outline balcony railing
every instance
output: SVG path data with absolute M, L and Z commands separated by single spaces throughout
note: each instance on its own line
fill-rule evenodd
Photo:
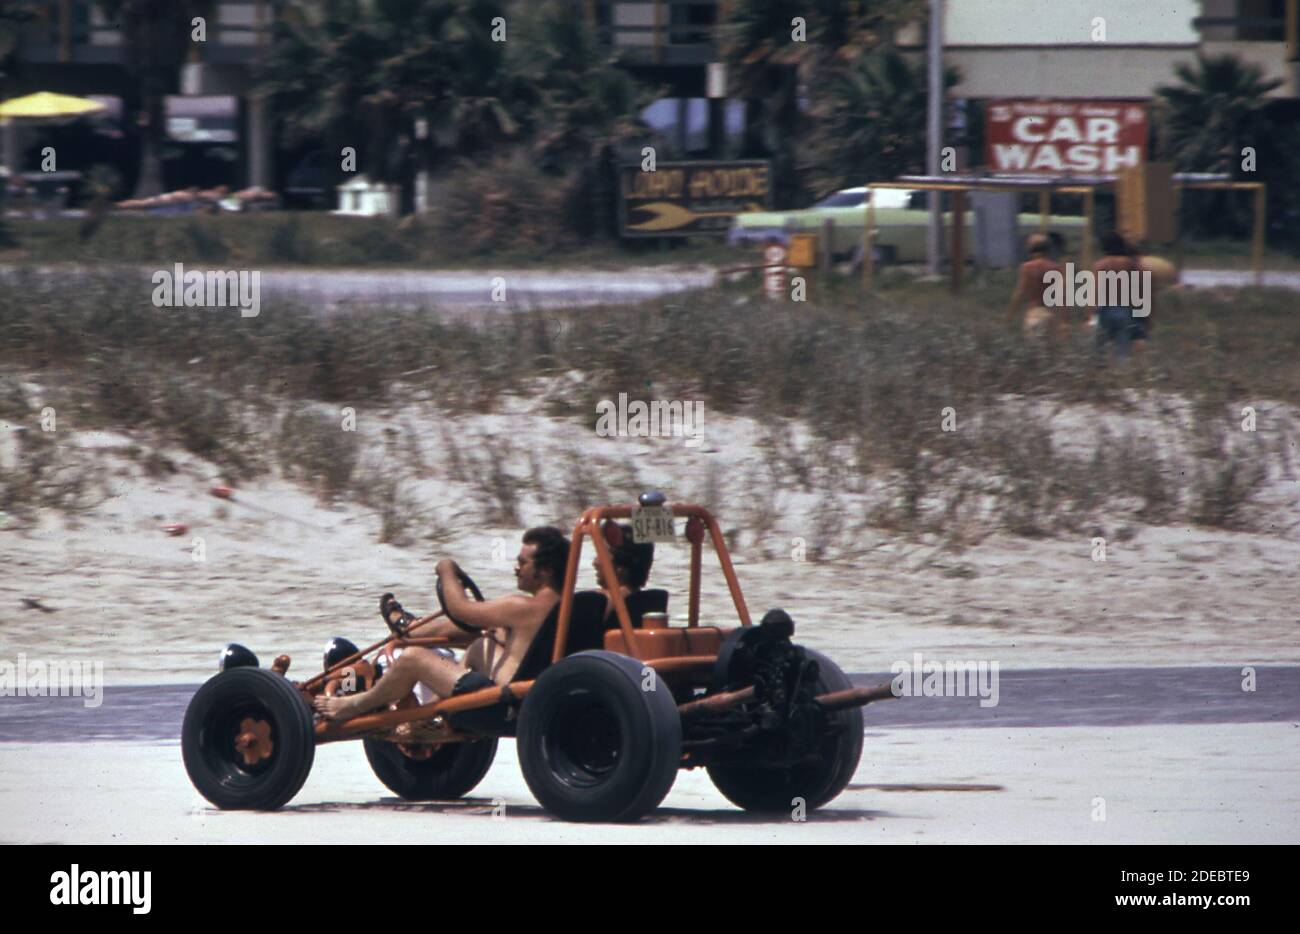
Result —
M 1232 41 L 1285 42 L 1287 50 L 1287 61 L 1294 62 L 1300 59 L 1300 0 L 1286 0 L 1283 17 L 1237 16 L 1211 17 L 1196 17 L 1192 24 L 1203 34 L 1208 30 L 1227 29 L 1231 35 L 1223 38 Z
M 104 16 L 101 8 L 95 0 L 48 0 L 39 6 L 36 19 L 24 27 L 17 51 L 21 60 L 37 63 L 99 64 L 122 64 L 127 53 L 121 30 Z M 198 59 L 215 64 L 252 62 L 260 39 L 268 35 L 276 0 L 218 0 L 207 24 L 206 40 L 198 49 Z
M 608 0 L 604 2 L 587 4 L 588 15 L 592 17 L 599 39 L 605 47 L 619 53 L 628 62 L 670 65 L 695 65 L 717 60 L 717 25 L 725 19 L 727 0 Z
M 582 3 L 603 45 L 632 64 L 697 65 L 717 60 L 719 24 L 725 21 L 730 0 L 574 0 Z M 24 29 L 18 52 L 21 59 L 37 63 L 123 64 L 128 53 L 120 29 L 107 20 L 96 0 L 48 0 L 39 5 L 38 18 Z M 198 48 L 197 59 L 214 64 L 250 63 L 254 58 L 259 42 L 267 40 L 277 0 L 218 0 L 207 26 L 207 41 Z

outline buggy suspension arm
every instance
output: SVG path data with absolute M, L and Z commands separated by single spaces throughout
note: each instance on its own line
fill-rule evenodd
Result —
M 871 688 L 855 688 L 819 695 L 815 700 L 823 709 L 829 712 L 854 707 L 864 706 L 874 701 L 895 698 L 891 681 Z M 724 711 L 756 700 L 756 690 L 752 687 L 735 691 L 722 693 L 679 705 L 679 712 L 684 720 L 703 714 Z
M 390 729 L 402 723 L 428 720 L 438 716 L 488 706 L 497 703 L 519 703 L 528 692 L 534 682 L 526 681 L 436 701 L 422 706 L 368 714 L 346 721 L 321 721 L 315 725 L 317 743 L 343 740 L 377 730 Z M 755 701 L 755 690 L 751 687 L 736 691 L 723 693 L 679 705 L 678 711 L 684 721 L 705 713 L 717 713 Z M 871 688 L 855 688 L 821 695 L 815 700 L 827 711 L 840 710 L 894 697 L 890 682 Z
M 898 696 L 893 692 L 892 681 L 870 688 L 853 688 L 821 695 L 816 698 L 816 702 L 827 712 L 855 707 L 864 706 L 875 701 L 892 699 Z

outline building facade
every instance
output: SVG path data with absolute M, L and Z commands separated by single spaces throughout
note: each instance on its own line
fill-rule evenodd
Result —
M 1197 54 L 1214 55 L 1231 54 L 1260 67 L 1265 77 L 1283 82 L 1271 96 L 1289 99 L 1300 97 L 1300 62 L 1297 58 L 1297 0 L 1091 0 L 1081 4 L 1058 0 L 945 0 L 945 64 L 959 68 L 963 80 L 953 93 L 968 100 L 1011 97 L 1149 99 L 1160 85 L 1172 83 L 1176 64 L 1193 61 Z M 898 37 L 900 45 L 920 53 L 924 48 L 924 29 L 915 28 Z
M 270 187 L 272 139 L 264 105 L 254 92 L 252 67 L 266 46 L 278 4 L 273 0 L 214 0 L 205 24 L 205 41 L 188 43 L 184 50 L 175 50 L 181 81 L 165 103 L 169 137 L 177 144 L 227 143 L 237 148 L 238 178 L 232 179 L 235 184 Z M 108 105 L 110 116 L 121 122 L 139 118 L 138 83 L 131 75 L 132 55 L 139 55 L 94 0 L 48 0 L 34 4 L 37 18 L 23 27 L 15 53 L 16 64 L 4 80 L 4 97 L 43 91 L 93 97 Z M 6 133 L 5 162 L 15 162 L 16 133 Z
M 1282 82 L 1271 96 L 1287 102 L 1300 99 L 1299 0 L 945 0 L 945 61 L 962 74 L 952 98 L 969 101 L 997 98 L 1103 98 L 1145 100 L 1174 78 L 1175 65 L 1193 60 L 1197 53 L 1236 55 L 1259 66 L 1265 76 Z M 744 106 L 719 99 L 717 69 L 710 89 L 710 65 L 722 59 L 720 28 L 731 6 L 729 0 L 571 0 L 580 3 L 603 43 L 630 70 L 667 93 L 656 114 L 672 127 L 682 152 L 722 154 L 728 140 L 743 132 Z M 180 82 L 167 107 L 168 133 L 177 143 L 218 141 L 233 135 L 240 175 L 235 184 L 273 186 L 273 141 L 266 111 L 253 86 L 253 65 L 270 41 L 270 31 L 281 5 L 277 0 L 213 0 L 205 42 L 189 44 L 179 68 Z M 6 98 L 39 90 L 113 98 L 123 121 L 138 118 L 138 89 L 129 72 L 131 49 L 94 0 L 47 0 L 35 4 L 39 18 L 23 30 L 11 72 L 1 90 Z M 924 25 L 897 34 L 896 43 L 911 55 L 924 55 Z M 5 161 L 13 164 L 14 138 L 6 135 Z

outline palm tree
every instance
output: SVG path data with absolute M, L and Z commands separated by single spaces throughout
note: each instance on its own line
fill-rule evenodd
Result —
M 537 94 L 526 123 L 533 136 L 532 147 L 546 169 L 557 169 L 576 160 L 598 159 L 611 148 L 644 138 L 646 130 L 637 113 L 654 97 L 601 49 L 597 35 L 577 4 L 560 0 L 544 0 L 522 6 L 509 65 L 514 75 Z
M 925 0 L 739 0 L 731 9 L 721 32 L 723 55 L 729 66 L 733 90 L 746 99 L 746 154 L 773 153 L 773 180 L 779 207 L 799 199 L 802 186 L 797 170 L 795 147 L 804 130 L 799 103 L 800 83 L 815 92 L 827 71 L 889 40 L 895 27 L 914 20 L 924 11 Z M 792 22 L 797 17 L 804 21 L 807 33 L 803 42 L 794 40 Z
M 414 162 L 430 159 L 434 153 L 470 154 L 518 134 L 517 111 L 531 90 L 505 72 L 506 43 L 492 41 L 492 20 L 504 14 L 506 4 L 492 0 L 324 0 L 318 3 L 293 0 L 278 21 L 270 54 L 260 73 L 260 86 L 267 92 L 287 142 L 323 137 L 333 152 L 349 145 L 357 150 L 358 168 L 377 180 L 410 180 Z
M 1257 143 L 1261 132 L 1268 129 L 1270 121 L 1265 113 L 1266 95 L 1284 83 L 1279 79 L 1263 79 L 1260 68 L 1230 55 L 1208 57 L 1200 55 L 1195 64 L 1178 63 L 1174 72 L 1183 84 L 1157 88 L 1162 111 L 1166 151 L 1183 171 L 1238 173 L 1241 146 Z
M 140 161 L 134 197 L 141 198 L 159 194 L 162 189 L 161 154 L 165 139 L 165 96 L 175 89 L 181 65 L 197 56 L 198 48 L 191 38 L 192 19 L 197 16 L 210 18 L 215 0 L 97 0 L 105 16 L 119 28 L 124 38 L 125 60 L 139 87 L 139 106 L 137 124 L 140 128 Z
M 1181 84 L 1157 88 L 1158 148 L 1180 171 L 1225 173 L 1237 178 L 1276 177 L 1283 185 L 1270 185 L 1274 197 L 1281 197 L 1294 183 L 1296 133 L 1293 124 L 1276 122 L 1268 116 L 1266 95 L 1284 82 L 1277 79 L 1264 79 L 1259 68 L 1230 55 L 1211 57 L 1199 55 L 1195 63 L 1179 63 L 1174 70 Z M 1183 200 L 1184 218 L 1203 231 L 1245 230 L 1248 213 L 1242 199 L 1225 192 L 1212 192 Z M 1253 175 L 1242 170 L 1243 147 L 1255 148 L 1259 172 Z
M 409 180 L 414 161 L 437 158 L 444 168 L 459 158 L 478 158 L 514 146 L 530 145 L 536 167 L 557 174 L 573 170 L 589 176 L 586 191 L 596 198 L 604 184 L 599 167 L 613 146 L 638 134 L 636 111 L 645 100 L 633 79 L 605 58 L 578 5 L 562 0 L 533 0 L 509 5 L 495 0 L 326 0 L 322 4 L 297 1 L 282 16 L 261 79 L 289 143 L 322 136 L 333 151 L 350 144 L 358 150 L 359 168 L 376 178 Z M 507 42 L 494 41 L 491 24 L 496 16 L 507 16 Z M 431 128 L 426 141 L 417 140 L 412 130 L 418 120 Z
M 579 4 L 560 0 L 543 0 L 521 5 L 510 64 L 513 73 L 538 93 L 534 106 L 526 118 L 531 150 L 539 168 L 549 173 L 568 176 L 569 228 L 582 236 L 614 233 L 617 225 L 616 212 L 619 161 L 640 160 L 640 147 L 652 138 L 639 113 L 655 96 L 601 49 L 599 39 Z
M 925 150 L 928 85 L 925 61 L 910 63 L 894 49 L 886 49 L 878 53 L 862 56 L 833 68 L 818 90 L 812 111 L 814 126 L 803 163 L 810 169 L 817 194 L 878 179 L 889 179 L 898 175 L 924 173 L 926 165 Z M 958 71 L 948 68 L 944 77 L 948 89 L 959 83 Z

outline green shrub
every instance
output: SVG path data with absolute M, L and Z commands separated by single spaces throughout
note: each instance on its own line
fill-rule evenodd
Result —
M 193 261 L 218 262 L 226 260 L 230 254 L 230 250 L 217 227 L 208 218 L 194 217 L 189 219 L 182 229 L 183 244 L 186 249 L 187 257 Z
M 297 214 L 291 214 L 273 226 L 268 239 L 265 253 L 270 262 L 303 263 L 310 261 L 310 244 L 302 235 Z
M 573 246 L 578 239 L 564 219 L 572 215 L 572 178 L 543 173 L 526 155 L 518 154 L 477 165 L 462 165 L 440 184 L 441 194 L 436 211 L 430 216 L 444 249 L 453 253 L 477 255 L 561 250 Z

